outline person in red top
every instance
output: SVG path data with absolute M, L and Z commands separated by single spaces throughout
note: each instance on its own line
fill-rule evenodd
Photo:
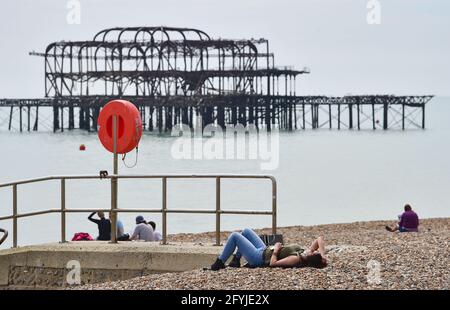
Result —
M 418 232 L 419 220 L 418 215 L 414 212 L 409 204 L 404 205 L 404 211 L 400 217 L 399 216 L 400 220 L 398 224 L 395 228 L 392 228 L 388 226 L 385 227 L 387 231 L 393 232 L 397 231 L 402 232 Z

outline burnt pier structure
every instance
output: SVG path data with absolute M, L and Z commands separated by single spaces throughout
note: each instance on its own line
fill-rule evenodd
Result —
M 51 109 L 51 127 L 53 131 L 80 129 L 91 131 L 97 130 L 97 118 L 101 109 L 109 100 L 121 98 L 129 100 L 140 109 L 145 129 L 149 131 L 168 132 L 177 124 L 182 123 L 194 127 L 201 120 L 202 125 L 213 124 L 222 126 L 238 124 L 285 130 L 328 128 L 370 129 L 407 128 L 414 127 L 425 128 L 425 106 L 433 96 L 409 96 L 373 95 L 334 97 L 320 96 L 300 96 L 296 94 L 296 85 L 300 76 L 310 72 L 307 68 L 299 70 L 289 67 L 276 67 L 274 54 L 270 51 L 268 39 L 230 40 L 212 38 L 201 30 L 186 28 L 156 27 L 108 28 L 99 32 L 89 41 L 63 41 L 51 43 L 43 53 L 29 53 L 44 58 L 45 66 L 45 99 L 0 99 L 0 123 L 7 123 L 8 129 L 37 131 L 45 120 L 39 119 L 40 109 Z

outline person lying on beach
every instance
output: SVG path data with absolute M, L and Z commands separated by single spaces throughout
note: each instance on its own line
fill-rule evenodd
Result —
M 229 237 L 222 253 L 211 266 L 211 270 L 216 271 L 225 268 L 225 263 L 237 248 L 237 251 L 230 262 L 229 267 L 240 267 L 240 260 L 243 255 L 250 267 L 305 267 L 322 268 L 327 265 L 327 259 L 325 255 L 325 243 L 322 236 L 313 241 L 309 249 L 305 251 L 300 245 L 284 245 L 277 243 L 273 246 L 266 246 L 257 234 L 253 230 L 246 228 L 241 233 L 233 232 Z
M 409 204 L 404 205 L 404 211 L 400 217 L 399 216 L 399 221 L 397 225 L 393 228 L 389 226 L 385 226 L 386 230 L 393 232 L 399 231 L 400 232 L 418 232 L 419 220 L 418 215 L 414 212 Z
M 96 212 L 92 212 L 89 216 L 88 219 L 93 222 L 97 224 L 99 233 L 99 235 L 97 238 L 97 240 L 109 241 L 111 238 L 111 224 L 110 220 L 105 218 L 104 212 L 100 211 L 96 213 L 100 219 L 94 219 L 93 216 L 94 216 Z

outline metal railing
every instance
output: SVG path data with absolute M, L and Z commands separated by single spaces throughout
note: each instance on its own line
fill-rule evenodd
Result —
M 12 231 L 13 247 L 17 247 L 18 229 L 18 219 L 40 215 L 54 213 L 60 213 L 61 237 L 61 242 L 66 242 L 66 213 L 97 212 L 95 211 L 112 212 L 112 227 L 116 227 L 117 213 L 123 212 L 134 213 L 162 213 L 162 244 L 167 244 L 167 213 L 174 213 L 197 214 L 215 214 L 216 218 L 216 245 L 220 245 L 220 237 L 221 215 L 226 214 L 257 215 L 272 215 L 272 233 L 276 234 L 277 198 L 277 185 L 276 180 L 273 176 L 267 175 L 109 175 L 101 178 L 99 175 L 68 175 L 66 176 L 51 176 L 0 184 L 0 188 L 12 187 L 13 205 L 12 204 L 13 213 L 12 215 L 0 217 L 0 220 L 12 220 L 13 224 Z M 113 203 L 111 209 L 88 209 L 84 208 L 76 209 L 70 209 L 66 208 L 66 180 L 74 180 L 101 179 L 110 179 L 112 184 L 120 179 L 162 179 L 162 208 L 158 209 L 126 209 L 116 208 Z M 224 210 L 221 209 L 221 179 L 267 179 L 271 181 L 272 187 L 272 211 Z M 215 188 L 216 196 L 215 209 L 207 210 L 181 209 L 167 209 L 167 179 L 215 179 Z M 19 185 L 44 182 L 53 180 L 60 180 L 60 208 L 24 213 L 18 213 L 18 195 L 17 190 Z M 117 242 L 117 237 L 112 228 L 112 242 Z M 114 189 L 112 185 L 111 190 L 111 195 L 113 199 Z

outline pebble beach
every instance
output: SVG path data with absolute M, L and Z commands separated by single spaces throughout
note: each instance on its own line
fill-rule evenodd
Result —
M 171 290 L 198 289 L 215 290 L 219 289 L 232 290 L 283 290 L 318 289 L 450 289 L 450 218 L 422 219 L 419 233 L 391 233 L 385 230 L 384 225 L 393 225 L 393 221 L 378 221 L 308 226 L 280 227 L 277 232 L 283 234 L 285 244 L 296 243 L 307 247 L 313 239 L 320 235 L 324 236 L 327 247 L 328 266 L 322 269 L 302 268 L 285 269 L 281 268 L 228 268 L 216 272 L 202 269 L 178 273 L 168 273 L 156 274 L 120 281 L 86 285 L 75 288 L 86 290 L 106 289 L 119 290 Z M 209 233 L 171 235 L 168 241 L 187 242 L 202 244 L 214 243 L 215 233 Z M 270 233 L 270 229 L 260 229 L 258 233 Z M 230 232 L 222 232 L 223 241 Z

